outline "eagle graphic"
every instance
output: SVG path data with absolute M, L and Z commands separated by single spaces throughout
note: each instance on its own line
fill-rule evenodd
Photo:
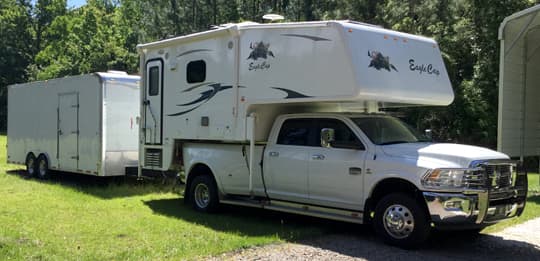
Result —
M 371 59 L 370 63 L 368 67 L 373 67 L 378 70 L 383 69 L 385 69 L 390 72 L 392 68 L 395 72 L 398 72 L 397 68 L 392 64 L 391 64 L 389 60 L 390 60 L 389 56 L 384 56 L 381 52 L 375 51 L 368 52 L 368 55 Z
M 256 60 L 259 58 L 267 59 L 268 57 L 269 56 L 274 57 L 274 56 L 273 52 L 269 50 L 270 44 L 265 44 L 261 41 L 262 42 L 255 42 L 250 43 L 250 49 L 252 49 L 251 53 L 247 59 L 251 59 Z

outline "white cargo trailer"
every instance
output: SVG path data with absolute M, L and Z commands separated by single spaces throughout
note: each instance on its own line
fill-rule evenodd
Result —
M 140 77 L 128 75 L 123 72 L 111 72 L 105 73 L 97 73 L 8 86 L 8 114 L 7 159 L 8 163 L 25 164 L 29 173 L 41 178 L 46 178 L 52 170 L 99 176 L 116 176 L 125 175 L 126 167 L 136 167 L 138 163 L 138 120 L 140 99 L 139 82 Z

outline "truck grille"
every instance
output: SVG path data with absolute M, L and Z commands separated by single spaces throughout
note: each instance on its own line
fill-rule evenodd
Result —
M 496 164 L 485 163 L 484 168 L 487 178 L 486 182 L 489 189 L 501 189 L 508 188 L 513 186 L 513 180 L 516 174 L 517 169 L 515 164 L 508 163 L 506 164 L 502 163 Z
M 150 149 L 150 148 L 145 150 L 145 167 L 156 167 L 161 168 L 162 164 L 162 150 L 160 149 Z

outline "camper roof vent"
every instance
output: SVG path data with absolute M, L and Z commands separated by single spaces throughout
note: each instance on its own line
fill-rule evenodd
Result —
M 271 23 L 275 21 L 277 21 L 284 20 L 284 16 L 276 14 L 267 14 L 262 17 L 265 20 L 269 20 L 270 24 Z
M 108 70 L 107 73 L 114 74 L 124 75 L 128 75 L 127 72 L 123 71 L 113 70 Z

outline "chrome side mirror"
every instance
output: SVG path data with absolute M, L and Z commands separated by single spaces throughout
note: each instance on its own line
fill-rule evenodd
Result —
M 331 128 L 322 128 L 321 131 L 320 135 L 321 137 L 321 146 L 326 148 L 330 148 L 332 144 L 335 140 L 335 130 Z

